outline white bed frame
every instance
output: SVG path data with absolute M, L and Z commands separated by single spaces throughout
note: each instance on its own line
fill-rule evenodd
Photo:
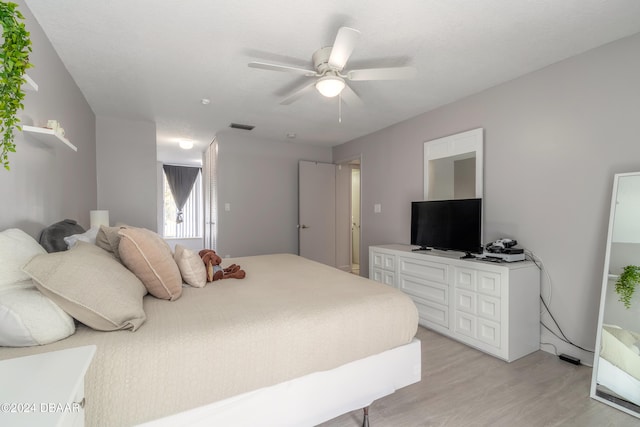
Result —
M 296 379 L 236 396 L 143 424 L 147 427 L 176 426 L 209 426 L 213 425 L 256 426 L 266 425 L 289 426 L 313 426 L 354 410 L 367 407 L 375 400 L 393 393 L 398 389 L 420 381 L 421 377 L 421 343 L 415 337 L 411 343 L 362 359 L 344 365 L 332 370 L 313 373 Z

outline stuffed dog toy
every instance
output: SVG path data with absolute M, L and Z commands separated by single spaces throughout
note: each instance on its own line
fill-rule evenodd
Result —
M 199 255 L 205 265 L 207 273 L 207 282 L 210 282 L 222 279 L 234 278 L 239 279 L 243 279 L 246 275 L 245 271 L 240 269 L 240 265 L 234 264 L 226 268 L 222 268 L 220 265 L 222 261 L 221 257 L 213 250 L 209 249 L 204 249 L 199 252 Z

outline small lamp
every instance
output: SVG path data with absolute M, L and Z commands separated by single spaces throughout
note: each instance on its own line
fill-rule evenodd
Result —
M 98 228 L 102 225 L 109 226 L 109 210 L 91 210 L 90 213 L 90 228 Z
M 327 75 L 317 80 L 315 87 L 323 96 L 328 97 L 334 97 L 338 95 L 345 87 L 345 81 L 341 77 L 333 75 Z

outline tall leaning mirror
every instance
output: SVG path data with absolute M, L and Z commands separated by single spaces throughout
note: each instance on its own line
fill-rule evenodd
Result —
M 636 289 L 636 282 L 640 277 L 640 172 L 615 175 L 612 197 L 603 279 L 591 391 L 591 397 L 640 418 L 640 289 Z

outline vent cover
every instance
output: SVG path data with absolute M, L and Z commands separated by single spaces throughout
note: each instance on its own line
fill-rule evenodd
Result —
M 231 123 L 230 126 L 231 128 L 245 130 L 251 131 L 256 126 L 250 125 L 234 123 Z

